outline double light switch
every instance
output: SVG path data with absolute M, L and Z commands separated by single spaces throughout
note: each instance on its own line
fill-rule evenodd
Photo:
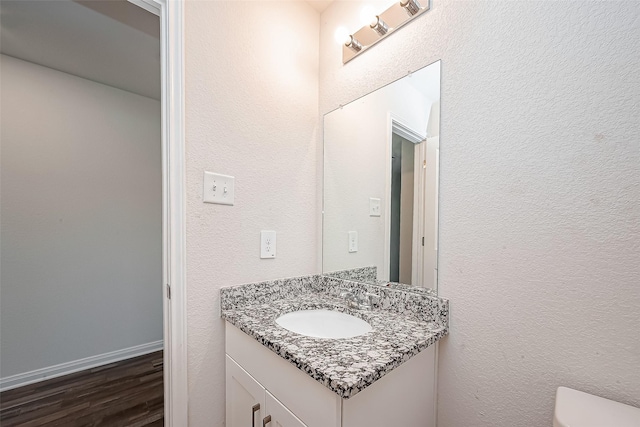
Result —
M 205 171 L 204 173 L 203 188 L 203 202 L 210 203 L 228 205 L 234 205 L 234 177 Z

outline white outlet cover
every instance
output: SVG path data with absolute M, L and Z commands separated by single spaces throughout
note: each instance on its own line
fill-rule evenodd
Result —
M 375 217 L 380 217 L 381 215 L 381 199 L 379 198 L 370 198 L 370 211 L 369 215 Z
M 270 259 L 276 257 L 276 231 L 270 231 L 263 230 L 261 233 L 261 252 L 260 259 Z
M 234 189 L 234 177 L 205 171 L 203 181 L 203 202 L 210 203 L 228 205 L 233 205 L 235 192 Z
M 348 251 L 349 253 L 353 253 L 358 251 L 358 235 L 357 231 L 351 231 L 349 232 L 348 233 L 348 240 L 349 238 L 348 245 Z

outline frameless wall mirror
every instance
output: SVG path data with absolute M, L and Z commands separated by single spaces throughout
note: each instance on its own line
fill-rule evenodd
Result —
M 323 264 L 323 274 L 388 286 L 400 283 L 416 289 L 437 289 L 439 136 L 440 110 L 440 60 L 325 115 L 324 123 Z

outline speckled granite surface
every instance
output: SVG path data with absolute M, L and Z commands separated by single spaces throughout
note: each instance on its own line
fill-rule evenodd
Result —
M 323 273 L 323 275 L 331 277 L 373 284 L 377 284 L 377 266 L 369 266 L 368 267 L 364 267 L 349 269 L 327 272 Z
M 392 288 L 402 290 L 409 292 L 429 295 L 437 297 L 437 293 L 434 289 L 418 287 L 396 282 L 392 282 L 380 280 L 377 280 L 376 283 L 379 286 Z
M 367 284 L 375 285 L 403 290 L 409 292 L 426 294 L 437 297 L 437 292 L 433 289 L 419 287 L 401 283 L 377 279 L 377 266 L 370 266 L 322 273 L 325 276 L 359 282 Z
M 222 288 L 220 292 L 222 317 L 295 366 L 342 397 L 350 398 L 434 343 L 448 333 L 448 321 L 449 305 L 447 300 L 440 298 L 323 276 L 310 276 Z M 358 337 L 343 339 L 328 339 L 308 337 L 291 332 L 279 326 L 274 320 L 282 314 L 299 310 L 321 308 L 342 311 L 363 319 L 370 323 L 374 330 Z M 337 297 L 343 288 L 358 293 L 370 292 L 378 295 L 376 306 L 371 311 L 347 308 L 344 299 Z

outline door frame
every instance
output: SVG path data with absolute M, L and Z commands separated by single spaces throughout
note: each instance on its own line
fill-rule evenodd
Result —
M 385 167 L 385 200 L 384 204 L 385 214 L 385 241 L 383 265 L 379 276 L 389 278 L 390 260 L 391 255 L 389 246 L 391 230 L 390 222 L 391 206 L 391 163 L 393 143 L 393 134 L 396 134 L 413 143 L 417 150 L 416 154 L 420 153 L 419 149 L 422 142 L 426 141 L 426 136 L 407 125 L 407 121 L 392 112 L 388 112 L 387 125 L 387 141 Z M 416 265 L 421 265 L 420 261 L 416 263 L 416 259 L 420 260 L 422 246 L 417 244 L 418 240 L 418 235 L 423 232 L 422 227 L 418 230 L 415 226 L 418 214 L 415 207 L 420 205 L 422 202 L 422 196 L 414 197 L 414 228 L 412 248 L 412 279 L 417 276 Z M 415 167 L 415 165 L 422 162 L 419 155 L 414 158 L 414 194 L 421 195 L 421 183 L 424 169 Z
M 164 417 L 165 427 L 183 427 L 188 425 L 187 338 L 186 311 L 186 223 L 185 200 L 184 81 L 184 10 L 183 1 L 171 0 L 127 0 L 132 3 L 158 16 L 160 21 L 162 146 L 163 276 L 162 288 L 163 298 L 164 378 Z

